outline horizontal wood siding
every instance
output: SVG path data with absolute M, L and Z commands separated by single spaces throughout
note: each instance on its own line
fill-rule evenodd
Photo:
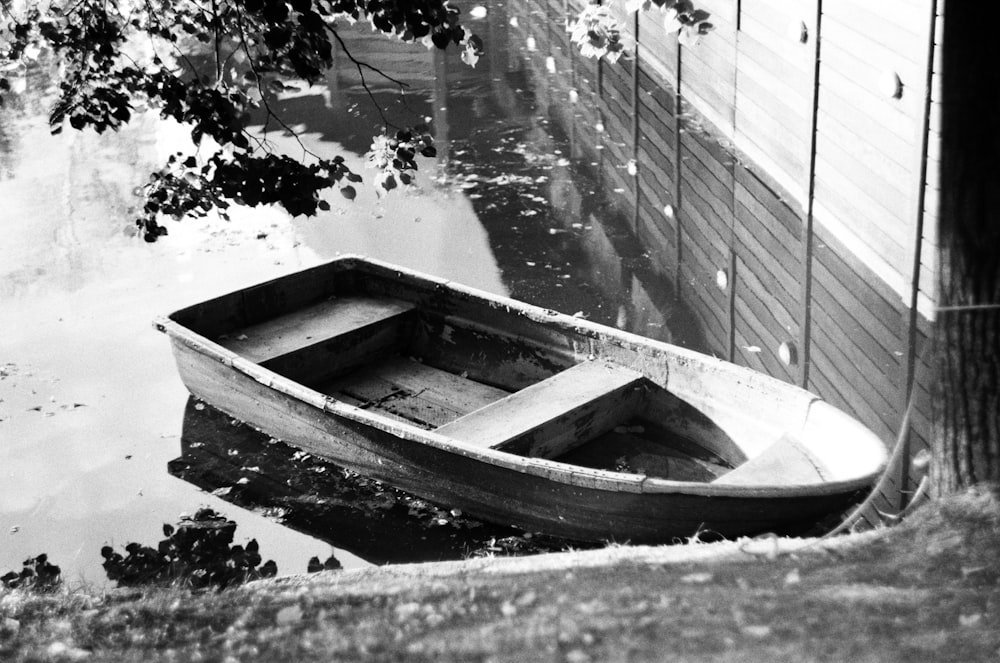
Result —
M 704 332 L 713 354 L 729 359 L 731 326 L 729 311 L 729 289 L 721 290 L 716 283 L 716 275 L 719 270 L 731 271 L 734 178 L 732 158 L 708 135 L 703 132 L 704 123 L 689 109 L 682 121 L 680 140 L 681 175 L 680 190 L 681 258 L 682 292 L 703 323 Z
M 777 195 L 754 175 L 738 165 L 735 172 L 735 194 L 734 222 L 736 260 L 735 291 L 736 333 L 734 355 L 737 362 L 792 382 L 799 382 L 799 365 L 785 365 L 779 358 L 779 347 L 784 342 L 797 344 L 800 331 L 801 297 L 802 220 L 800 214 L 777 200 Z
M 807 196 L 812 129 L 813 92 L 815 76 L 815 42 L 817 35 L 815 0 L 800 2 L 796 0 L 744 0 L 741 4 L 740 29 L 737 40 L 737 65 L 735 123 L 737 143 L 756 161 L 767 167 L 769 173 L 791 192 L 803 207 Z
M 876 10 L 868 10 L 871 4 L 847 0 L 823 4 L 821 58 L 819 81 L 820 110 L 817 123 L 815 187 L 815 219 L 830 228 L 902 297 L 909 285 L 912 260 L 907 254 L 910 249 L 917 188 L 914 183 L 920 148 L 924 98 L 921 92 L 926 73 L 919 63 L 927 51 L 927 38 L 920 33 L 927 22 L 925 3 L 889 0 Z M 890 80 L 897 74 L 902 85 L 900 98 L 893 98 Z M 895 27 L 883 34 L 875 28 L 887 23 L 881 14 L 892 15 Z
M 613 65 L 602 63 L 600 104 L 603 133 L 599 138 L 602 150 L 601 173 L 609 189 L 609 199 L 617 210 L 631 217 L 634 207 L 635 177 L 628 173 L 629 162 L 634 159 L 633 136 L 632 62 L 620 62 Z
M 640 46 L 638 50 L 640 63 L 661 75 L 666 80 L 676 84 L 678 74 L 677 61 L 677 54 L 679 46 L 676 35 L 665 30 L 663 23 L 663 15 L 660 11 L 651 10 L 639 13 L 639 40 Z
M 736 83 L 736 42 L 737 4 L 731 0 L 699 0 L 696 7 L 712 14 L 709 19 L 715 29 L 693 47 L 682 46 L 680 82 L 680 90 L 683 97 L 690 100 L 724 135 L 731 136 L 734 128 L 734 102 Z
M 638 138 L 636 157 L 638 170 L 637 223 L 636 232 L 642 242 L 653 254 L 662 274 L 673 273 L 677 265 L 676 181 L 677 145 L 675 104 L 676 100 L 674 88 L 655 70 L 639 62 L 639 91 L 637 112 L 638 124 Z
M 816 233 L 813 266 L 811 349 L 810 387 L 826 399 L 835 393 L 839 400 L 850 405 L 849 410 L 888 442 L 893 438 L 900 419 L 898 396 L 902 374 L 900 363 L 905 351 L 905 339 L 900 336 L 903 308 L 893 292 L 821 227 Z

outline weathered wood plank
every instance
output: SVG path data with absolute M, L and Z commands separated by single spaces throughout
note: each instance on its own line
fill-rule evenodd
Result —
M 843 280 L 830 267 L 836 268 L 826 257 L 822 257 L 814 262 L 814 284 L 817 288 L 814 296 L 824 296 L 829 302 L 829 307 L 837 309 L 833 312 L 846 330 L 855 325 L 876 341 L 877 347 L 881 348 L 880 352 L 893 354 L 902 350 L 902 342 L 899 337 L 897 325 L 902 318 L 902 313 L 894 309 L 875 291 L 867 284 L 859 284 L 855 279 Z M 890 312 L 887 316 L 879 312 Z
M 800 277 L 801 255 L 801 246 L 798 239 L 785 232 L 785 227 L 771 221 L 767 216 L 757 216 L 740 201 L 736 208 L 734 235 L 737 250 L 748 262 L 752 261 L 755 269 L 763 268 L 790 293 L 798 292 L 797 282 Z
M 743 165 L 738 163 L 735 168 L 735 190 L 734 194 L 737 207 L 742 206 L 747 210 L 751 210 L 752 216 L 760 222 L 774 228 L 775 235 L 779 233 L 777 226 L 781 226 L 780 233 L 784 233 L 789 241 L 799 242 L 804 232 L 803 223 L 804 212 L 796 209 L 790 193 L 784 192 L 772 181 L 763 181 L 758 172 L 749 170 Z
M 880 322 L 891 334 L 904 309 L 902 301 L 878 276 L 859 259 L 844 248 L 842 244 L 824 228 L 817 228 L 815 257 L 817 266 L 827 271 L 825 276 L 816 275 L 816 279 L 822 278 L 832 288 L 836 285 L 843 289 L 832 290 L 838 300 L 843 302 L 853 310 L 866 310 L 871 317 L 860 320 L 866 326 L 872 322 Z
M 698 238 L 698 245 L 706 252 L 714 255 L 712 261 L 717 269 L 724 266 L 728 259 L 731 235 L 730 226 L 726 217 L 720 217 L 712 207 L 693 186 L 692 178 L 685 178 L 681 184 L 681 209 L 685 218 L 684 228 Z M 687 219 L 694 220 L 693 224 L 686 223 Z
M 754 322 L 748 322 L 746 307 L 737 300 L 734 312 L 734 362 L 762 372 L 778 379 L 795 384 L 798 380 L 796 369 L 783 364 L 777 354 L 780 341 L 773 337 L 767 329 L 754 327 Z M 751 352 L 754 346 L 761 348 L 760 352 Z M 751 331 L 755 336 L 748 336 Z
M 858 53 L 863 53 L 869 61 L 897 68 L 911 80 L 925 64 L 922 60 L 927 39 L 922 34 L 926 10 L 921 10 L 901 12 L 890 20 L 878 16 L 867 9 L 876 3 L 859 3 L 848 0 L 839 0 L 835 3 L 824 3 L 823 20 L 824 48 L 827 40 L 834 41 L 843 48 Z
M 261 366 L 309 387 L 317 385 L 353 370 L 362 365 L 371 363 L 387 355 L 402 352 L 412 339 L 414 317 L 406 314 L 402 316 L 383 319 L 298 348 L 286 353 L 261 362 Z
M 746 149 L 766 156 L 772 168 L 778 169 L 772 175 L 790 183 L 789 187 L 796 186 L 804 190 L 807 180 L 807 167 L 809 155 L 808 142 L 801 139 L 804 134 L 808 135 L 805 123 L 790 120 L 791 125 L 797 124 L 798 128 L 791 126 L 791 130 L 786 133 L 785 126 L 773 114 L 753 103 L 745 100 L 740 102 L 736 112 L 737 122 L 737 138 Z M 754 133 L 744 131 L 744 127 L 755 127 Z
M 769 328 L 778 327 L 783 330 L 781 335 L 787 335 L 799 327 L 796 318 L 798 313 L 796 292 L 794 288 L 795 282 L 790 275 L 784 283 L 773 277 L 756 257 L 746 252 L 736 252 L 736 294 L 737 300 L 744 299 L 757 311 L 756 302 L 760 302 L 758 318 Z
M 414 304 L 399 301 L 356 296 L 340 298 L 332 298 L 302 309 L 291 311 L 284 315 L 234 330 L 216 340 L 222 346 L 255 362 L 263 362 L 330 339 L 342 334 L 395 319 L 415 309 Z
M 407 420 L 429 428 L 443 425 L 508 395 L 507 391 L 477 382 L 456 374 L 438 369 L 407 357 L 394 356 L 372 364 L 323 386 L 320 391 L 335 398 L 347 397 L 346 401 L 366 409 L 370 408 L 402 417 Z
M 657 12 L 640 12 L 640 41 L 639 58 L 641 64 L 654 69 L 671 81 L 676 81 L 677 73 L 677 51 L 679 47 L 675 35 L 669 35 L 663 30 L 662 21 Z
M 660 71 L 651 70 L 640 63 L 639 68 L 639 78 L 640 102 L 649 107 L 672 118 L 675 112 L 676 100 L 676 92 L 673 85 L 673 81 L 663 77 Z
M 826 50 L 835 51 L 831 61 L 823 60 L 819 75 L 822 108 L 834 116 L 851 119 L 864 135 L 883 130 L 913 144 L 920 108 L 917 104 L 917 95 L 905 95 L 900 99 L 890 99 L 879 91 L 879 81 L 884 72 L 872 70 L 857 72 L 841 69 L 835 57 L 838 52 L 832 47 Z
M 482 448 L 494 448 L 527 456 L 552 458 L 611 429 L 635 414 L 642 401 L 640 385 L 644 378 L 639 373 L 608 363 L 593 361 L 579 364 L 548 379 L 515 393 L 437 429 L 437 433 Z
M 838 369 L 838 360 L 830 359 L 824 351 L 824 347 L 813 347 L 810 357 L 812 364 L 809 376 L 811 390 L 838 407 L 849 412 L 870 429 L 883 440 L 892 440 L 895 434 L 895 408 L 881 401 L 878 392 L 866 383 L 858 383 L 860 375 L 856 373 L 845 376 Z M 880 403 L 881 407 L 874 407 L 874 403 Z
M 907 221 L 901 217 L 902 210 L 892 212 L 884 208 L 861 190 L 856 183 L 851 181 L 833 165 L 823 160 L 818 160 L 816 171 L 816 195 L 817 209 L 816 218 L 821 222 L 825 222 L 827 214 L 832 214 L 840 224 L 849 224 L 851 232 L 865 243 L 866 247 L 885 262 L 899 280 L 908 274 L 909 264 L 903 244 L 906 238 Z
M 890 155 L 866 142 L 863 136 L 845 129 L 843 125 L 836 121 L 823 123 L 819 130 L 818 145 L 819 157 L 840 169 L 863 191 L 872 197 L 880 206 L 892 211 L 907 210 L 912 206 L 912 191 L 916 188 L 911 167 L 900 163 L 913 154 L 914 147 L 904 142 L 895 146 L 906 151 L 903 155 Z
M 870 403 L 881 402 L 889 411 L 897 407 L 896 395 L 900 382 L 901 372 L 898 358 L 875 351 L 870 355 L 866 352 L 865 343 L 870 344 L 871 340 L 866 338 L 856 341 L 844 342 L 847 337 L 863 335 L 863 330 L 859 328 L 851 328 L 850 323 L 840 328 L 837 320 L 832 317 L 821 304 L 817 302 L 813 312 L 815 323 L 811 330 L 813 338 L 813 349 L 828 356 L 837 368 L 838 373 L 850 378 L 848 383 L 857 391 L 863 393 L 867 387 L 877 394 L 877 398 L 867 398 Z

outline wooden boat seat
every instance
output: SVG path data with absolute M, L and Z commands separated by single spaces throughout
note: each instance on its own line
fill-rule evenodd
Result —
M 792 436 L 786 434 L 759 454 L 734 469 L 711 482 L 715 484 L 738 485 L 776 486 L 814 484 L 830 480 L 831 474 L 821 461 L 800 442 Z
M 391 349 L 398 348 L 408 337 L 405 322 L 415 308 L 413 304 L 397 300 L 362 296 L 348 296 L 328 299 L 302 309 L 230 332 L 215 340 L 222 346 L 268 368 L 305 384 L 312 384 L 353 367 Z
M 557 456 L 612 429 L 638 412 L 644 402 L 643 374 L 604 361 L 591 361 L 575 365 L 549 378 L 518 391 L 436 429 L 438 433 L 480 448 L 491 448 L 527 456 L 549 458 Z

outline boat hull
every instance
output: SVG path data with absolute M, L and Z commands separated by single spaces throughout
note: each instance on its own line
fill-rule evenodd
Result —
M 285 442 L 350 469 L 442 505 L 456 508 L 481 519 L 576 540 L 646 543 L 674 543 L 696 535 L 734 537 L 765 532 L 800 533 L 827 515 L 846 509 L 864 486 L 848 485 L 833 491 L 787 491 L 787 495 L 697 494 L 696 487 L 668 492 L 628 492 L 617 487 L 585 486 L 558 481 L 410 439 L 404 435 L 347 418 L 269 386 L 175 338 L 173 348 L 181 377 L 191 394 Z

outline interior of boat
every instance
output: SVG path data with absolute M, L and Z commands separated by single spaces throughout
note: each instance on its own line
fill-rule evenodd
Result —
M 227 321 L 217 315 L 199 331 L 226 348 L 277 373 L 338 400 L 450 438 L 462 444 L 600 469 L 681 481 L 733 483 L 773 482 L 778 471 L 790 483 L 811 483 L 824 479 L 822 464 L 792 438 L 781 438 L 772 449 L 749 462 L 742 448 L 700 411 L 635 371 L 612 362 L 586 357 L 566 334 L 500 311 L 476 316 L 455 316 L 450 308 L 422 305 L 376 292 L 342 292 L 306 303 L 284 301 L 250 313 L 253 296 L 244 292 Z

